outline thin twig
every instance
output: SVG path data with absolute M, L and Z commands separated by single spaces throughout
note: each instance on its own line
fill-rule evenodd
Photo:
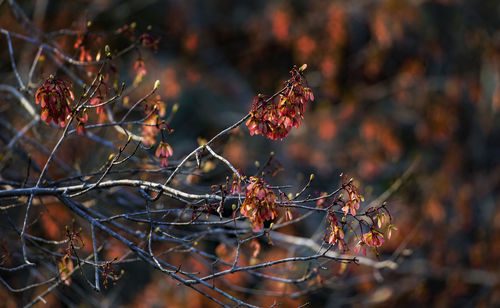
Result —
M 20 76 L 19 72 L 17 68 L 16 61 L 15 61 L 13 49 L 9 31 L 3 30 L 5 29 L 0 29 L 0 33 L 1 31 L 5 35 L 7 40 L 11 63 L 14 73 L 19 84 L 21 90 L 23 90 L 26 88 Z

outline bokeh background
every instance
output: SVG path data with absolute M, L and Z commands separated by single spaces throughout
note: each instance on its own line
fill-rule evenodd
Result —
M 395 270 L 374 271 L 370 268 L 351 266 L 345 271 L 333 268 L 323 274 L 330 279 L 310 294 L 291 301 L 280 299 L 284 306 L 309 303 L 310 307 L 376 306 L 385 307 L 484 307 L 500 305 L 500 2 L 496 0 L 471 1 L 459 0 L 253 1 L 120 1 L 114 0 L 78 1 L 43 1 L 19 1 L 21 5 L 43 30 L 52 31 L 63 28 L 79 29 L 88 20 L 92 21 L 91 31 L 108 33 L 134 21 L 143 32 L 151 24 L 153 33 L 161 36 L 158 52 L 144 52 L 147 72 L 144 83 L 161 80 L 160 92 L 167 105 L 179 104 L 179 110 L 170 125 L 176 132 L 169 137 L 177 159 L 195 146 L 197 137 L 209 138 L 247 113 L 253 97 L 259 93 L 271 94 L 280 89 L 292 65 L 308 64 L 307 77 L 316 99 L 308 108 L 303 125 L 283 141 L 271 141 L 259 136 L 250 137 L 245 126 L 218 145 L 218 150 L 248 175 L 256 171 L 255 161 L 265 162 L 272 150 L 284 170 L 275 177 L 275 183 L 299 185 L 315 173 L 314 187 L 319 192 L 339 186 L 340 172 L 356 178 L 368 202 L 383 194 L 413 163 L 417 166 L 399 189 L 387 200 L 398 232 L 381 248 L 381 259 L 395 259 L 401 265 Z M 125 277 L 106 292 L 91 301 L 82 294 L 73 295 L 76 301 L 134 307 L 200 307 L 213 305 L 196 294 L 176 285 L 160 274 L 141 268 L 132 280 Z M 312 234 L 317 223 L 313 220 L 292 231 L 304 237 Z M 122 78 L 132 82 L 134 55 L 120 61 L 130 70 Z M 256 295 L 251 302 L 269 306 L 276 298 Z M 0 7 L 1 26 L 6 28 L 10 17 L 4 5 Z M 1 68 L 9 72 L 8 52 L 3 48 Z M 0 286 L 0 294 L 8 296 L 8 292 Z M 106 44 L 96 42 L 95 50 Z M 29 63 L 31 57 L 19 61 Z

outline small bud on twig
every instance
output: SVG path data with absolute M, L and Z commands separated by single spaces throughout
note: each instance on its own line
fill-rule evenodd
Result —
M 106 57 L 110 58 L 111 56 L 111 51 L 109 45 L 105 45 L 105 53 Z

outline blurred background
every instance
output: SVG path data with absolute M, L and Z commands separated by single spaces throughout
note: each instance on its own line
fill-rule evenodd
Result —
M 368 203 L 386 191 L 413 163 L 417 166 L 399 189 L 387 200 L 397 230 L 381 249 L 381 260 L 392 258 L 401 263 L 397 269 L 378 271 L 360 266 L 350 266 L 345 272 L 334 266 L 323 274 L 330 279 L 311 294 L 292 300 L 280 299 L 285 307 L 309 303 L 310 307 L 374 306 L 387 307 L 488 307 L 500 305 L 500 4 L 497 0 L 470 1 L 460 0 L 255 1 L 170 1 L 138 0 L 54 1 L 19 1 L 26 12 L 46 32 L 64 28 L 79 29 L 89 20 L 93 21 L 89 31 L 108 33 L 133 22 L 144 32 L 150 24 L 154 34 L 161 36 L 158 51 L 144 52 L 147 74 L 142 83 L 151 84 L 157 79 L 161 80 L 160 94 L 167 105 L 179 104 L 179 110 L 170 125 L 176 132 L 168 137 L 176 160 L 193 148 L 198 137 L 209 138 L 247 114 L 253 97 L 259 93 L 271 94 L 280 89 L 292 65 L 308 64 L 306 76 L 316 98 L 308 107 L 303 125 L 283 141 L 270 141 L 261 136 L 250 136 L 245 126 L 217 145 L 219 151 L 248 175 L 256 171 L 255 161 L 264 163 L 272 150 L 284 170 L 276 175 L 272 184 L 301 185 L 315 172 L 314 187 L 318 193 L 339 186 L 341 172 L 355 178 Z M 112 303 L 134 307 L 199 307 L 212 305 L 197 294 L 177 286 L 159 273 L 147 272 L 131 280 L 125 277 L 98 299 L 102 305 Z M 132 84 L 135 53 L 121 60 L 121 67 L 129 67 L 122 78 Z M 311 220 L 299 230 L 290 230 L 305 237 L 313 233 L 317 224 Z M 12 18 L 5 5 L 0 8 L 0 26 L 6 28 Z M 266 306 L 272 305 L 275 298 L 258 295 L 251 302 Z M 2 47 L 2 71 L 10 72 L 9 53 Z M 33 55 L 21 56 L 19 67 L 29 67 Z M 134 92 L 139 97 L 150 90 L 149 86 Z M 8 296 L 8 291 L 0 286 L 0 296 Z M 107 42 L 96 42 L 95 51 Z

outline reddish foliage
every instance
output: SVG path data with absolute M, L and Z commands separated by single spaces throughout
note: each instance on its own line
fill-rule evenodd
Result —
M 334 244 L 338 243 L 338 247 L 341 251 L 343 249 L 345 245 L 344 240 L 344 233 L 342 228 L 339 224 L 339 222 L 335 215 L 331 210 L 327 215 L 328 215 L 327 229 L 327 233 L 325 234 L 324 241 L 326 242 L 334 245 Z
M 276 202 L 277 198 L 274 192 L 269 188 L 268 188 L 266 183 L 262 178 L 254 177 L 250 177 L 250 183 L 246 187 L 246 197 L 244 202 L 241 207 L 241 214 L 249 218 L 252 224 L 254 232 L 262 229 L 265 221 L 274 219 L 278 214 L 276 206 Z
M 347 180 L 347 177 L 344 177 L 343 182 L 343 186 L 348 196 L 348 201 L 347 201 L 342 209 L 345 215 L 346 215 L 350 212 L 351 215 L 355 216 L 356 214 L 356 210 L 359 209 L 361 201 L 365 201 L 363 196 L 359 194 L 358 189 L 354 184 L 352 179 Z
M 169 157 L 173 155 L 173 151 L 170 145 L 169 144 L 162 141 L 161 141 L 156 150 L 155 155 L 156 157 L 160 158 L 162 168 L 163 167 L 167 167 L 168 165 L 168 157 Z
M 160 37 L 156 37 L 148 33 L 145 33 L 140 36 L 138 40 L 144 47 L 149 48 L 153 48 L 155 52 L 158 50 L 158 44 L 160 40 Z
M 37 91 L 35 95 L 36 103 L 42 106 L 41 119 L 44 120 L 48 125 L 52 120 L 56 125 L 58 124 L 64 127 L 68 117 L 71 113 L 71 101 L 75 99 L 73 93 L 64 81 L 51 75 L 42 85 Z
M 284 83 L 284 89 L 279 96 L 279 102 L 276 102 L 273 97 L 260 94 L 254 98 L 249 118 L 246 123 L 251 135 L 260 134 L 274 140 L 286 138 L 292 127 L 299 127 L 303 118 L 305 107 L 308 101 L 313 101 L 314 97 L 311 90 L 307 85 L 305 78 L 302 73 L 306 66 L 305 65 L 299 69 L 295 68 L 291 71 L 292 77 Z

